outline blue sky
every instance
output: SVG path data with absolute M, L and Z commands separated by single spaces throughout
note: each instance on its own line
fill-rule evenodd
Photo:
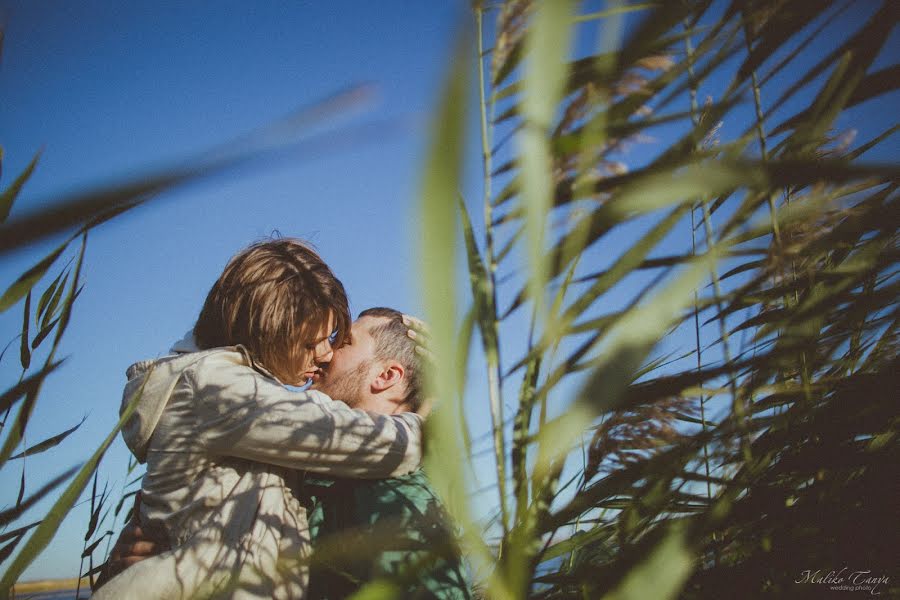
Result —
M 46 384 L 27 438 L 32 443 L 73 426 L 87 415 L 84 425 L 55 450 L 26 460 L 28 490 L 85 458 L 115 424 L 126 366 L 137 360 L 162 355 L 193 323 L 209 287 L 234 251 L 275 231 L 311 240 L 348 288 L 353 312 L 379 304 L 422 314 L 418 286 L 416 197 L 431 113 L 436 103 L 455 33 L 470 19 L 467 2 L 153 2 L 0 2 L 5 39 L 0 77 L 0 142 L 4 146 L 3 187 L 43 148 L 40 164 L 18 201 L 13 215 L 62 195 L 172 165 L 359 83 L 372 83 L 375 99 L 363 110 L 315 129 L 332 135 L 339 148 L 315 146 L 304 153 L 192 184 L 102 226 L 90 234 L 84 270 L 85 287 L 61 350 L 68 363 Z M 86 521 L 86 506 L 81 506 L 68 518 L 55 541 L 27 572 L 25 578 L 76 576 Z M 467 176 L 462 192 L 480 222 L 480 151 L 474 107 L 467 140 Z M 10 282 L 53 247 L 54 239 L 2 258 L 0 281 Z M 123 484 L 128 454 L 118 439 L 104 460 L 100 474 L 114 485 Z M 469 385 L 474 433 L 487 429 L 481 370 L 476 367 Z M 675 125 L 652 133 L 657 140 L 633 149 L 623 159 L 633 165 L 643 163 L 681 130 Z M 844 125 L 860 128 L 859 141 L 871 139 L 884 121 L 870 104 Z M 0 472 L 0 508 L 13 502 L 21 472 L 19 463 Z M 634 231 L 610 239 L 590 257 L 584 271 L 596 271 Z M 0 315 L 0 343 L 6 344 L 21 328 L 21 308 Z M 509 363 L 521 351 L 527 315 L 518 315 L 505 326 L 519 340 L 507 350 Z M 14 382 L 20 372 L 15 344 L 0 363 L 2 381 Z M 346 137 L 365 123 L 388 122 L 362 139 Z M 834 27 L 858 26 L 867 15 L 853 11 Z M 728 82 L 714 76 L 701 92 L 715 95 Z M 872 158 L 896 159 L 896 138 Z M 724 123 L 723 139 L 743 128 L 736 122 Z M 521 281 L 514 276 L 504 289 L 508 301 Z M 627 286 L 605 305 L 627 302 Z M 595 44 L 588 34 L 577 43 L 581 52 Z M 898 45 L 896 35 L 887 56 L 896 61 Z M 823 54 L 830 50 L 826 39 L 817 46 Z

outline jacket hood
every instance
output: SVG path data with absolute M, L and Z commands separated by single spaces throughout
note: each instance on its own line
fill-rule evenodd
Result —
M 122 433 L 125 443 L 141 463 L 146 461 L 147 446 L 172 393 L 184 371 L 208 353 L 199 352 L 192 331 L 172 347 L 172 355 L 160 359 L 140 361 L 130 366 L 125 373 L 128 379 L 123 395 L 119 415 L 124 415 L 133 401 L 135 404 L 133 411 L 123 426 Z

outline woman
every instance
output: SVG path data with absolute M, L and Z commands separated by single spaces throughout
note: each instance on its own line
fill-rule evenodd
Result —
M 309 542 L 306 512 L 293 493 L 300 483 L 298 469 L 345 477 L 378 478 L 408 474 L 417 467 L 421 456 L 421 417 L 410 413 L 384 417 L 349 408 L 316 391 L 299 392 L 286 388 L 316 377 L 320 365 L 329 361 L 334 344 L 339 346 L 350 325 L 349 312 L 344 288 L 317 254 L 299 240 L 281 239 L 254 244 L 232 259 L 209 293 L 191 337 L 175 345 L 172 356 L 131 366 L 121 411 L 129 416 L 122 433 L 130 449 L 148 468 L 141 487 L 140 521 L 159 539 L 167 540 L 172 550 L 128 568 L 95 593 L 94 598 L 303 598 L 307 586 Z

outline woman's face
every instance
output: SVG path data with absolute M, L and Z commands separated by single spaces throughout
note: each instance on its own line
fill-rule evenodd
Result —
M 336 320 L 333 313 L 329 313 L 327 323 L 320 328 L 311 342 L 306 345 L 306 349 L 304 364 L 299 379 L 301 384 L 313 379 L 319 371 L 319 365 L 330 362 L 333 355 L 333 349 L 332 344 L 336 337 L 335 324 Z

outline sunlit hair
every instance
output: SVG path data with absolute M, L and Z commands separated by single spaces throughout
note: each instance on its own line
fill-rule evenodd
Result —
M 232 258 L 208 294 L 195 326 L 194 333 L 198 346 L 204 349 L 242 344 L 248 350 L 252 358 L 284 383 L 299 385 L 311 351 L 309 347 L 317 342 L 317 336 L 333 314 L 337 333 L 333 347 L 340 347 L 350 324 L 349 306 L 344 287 L 314 250 L 297 239 L 283 238 L 255 243 Z
M 405 370 L 406 393 L 403 400 L 409 405 L 410 410 L 416 411 L 420 408 L 424 398 L 424 369 L 425 363 L 420 354 L 416 352 L 416 343 L 406 335 L 409 328 L 403 322 L 403 313 L 390 308 L 380 307 L 375 307 L 363 311 L 359 314 L 359 318 L 368 317 L 387 319 L 384 323 L 372 326 L 369 331 L 375 341 L 374 357 L 378 360 L 395 360 L 401 364 Z

